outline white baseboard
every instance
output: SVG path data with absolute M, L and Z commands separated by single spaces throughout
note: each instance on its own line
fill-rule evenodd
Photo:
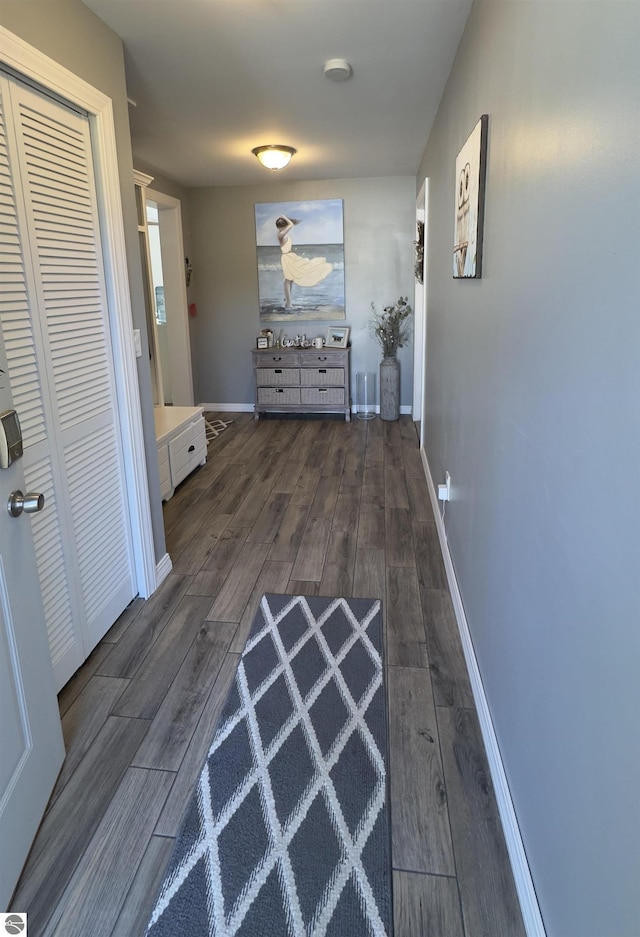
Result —
M 253 413 L 255 408 L 253 403 L 249 404 L 243 403 L 201 403 L 203 402 L 197 404 L 197 406 L 203 407 L 204 410 L 210 412 L 246 412 Z
M 412 409 L 411 405 L 403 405 L 399 407 L 399 414 L 412 414 Z M 357 404 L 352 402 L 351 407 L 351 412 L 355 414 L 357 411 Z M 380 413 L 380 406 L 376 404 L 375 409 L 375 413 L 378 414 Z
M 253 413 L 255 408 L 253 403 L 248 404 L 232 403 L 205 403 L 201 402 L 196 404 L 208 412 L 246 412 Z M 399 408 L 400 414 L 412 414 L 412 409 L 411 405 L 404 405 Z M 352 413 L 356 413 L 356 405 L 352 404 L 351 409 Z M 376 406 L 376 413 L 379 413 L 379 406 Z
M 156 567 L 156 589 L 159 587 L 172 570 L 172 562 L 169 554 L 167 552 L 157 564 Z
M 547 937 L 539 907 L 520 831 L 483 684 L 448 544 L 445 527 L 425 451 L 420 449 L 421 456 L 434 514 L 448 582 L 484 743 L 508 852 L 526 932 L 529 937 Z

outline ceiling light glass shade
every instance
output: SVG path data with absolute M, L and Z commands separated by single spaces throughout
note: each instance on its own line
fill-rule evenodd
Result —
M 282 145 L 267 145 L 254 148 L 252 152 L 257 158 L 263 166 L 274 171 L 279 170 L 287 166 L 290 161 L 292 156 L 297 152 L 295 148 Z

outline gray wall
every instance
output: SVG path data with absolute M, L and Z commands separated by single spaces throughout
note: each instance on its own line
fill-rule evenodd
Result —
M 146 345 L 146 327 L 133 181 L 133 172 L 122 42 L 120 38 L 78 0 L 2 0 L 0 7 L 0 24 L 111 98 L 113 107 L 130 285 L 134 325 L 141 330 Z M 137 362 L 150 490 L 153 530 L 156 559 L 160 559 L 165 551 L 164 531 L 160 494 L 148 355 L 144 354 Z
M 251 353 L 260 330 L 256 260 L 254 204 L 281 200 L 341 198 L 344 203 L 346 319 L 341 323 L 351 328 L 352 397 L 355 401 L 355 374 L 360 370 L 377 370 L 381 356 L 380 348 L 364 329 L 371 316 L 371 301 L 380 310 L 403 294 L 413 297 L 413 245 L 415 221 L 414 179 L 408 177 L 336 180 L 301 183 L 267 183 L 263 185 L 190 189 L 189 194 L 189 218 L 194 272 L 192 293 L 198 309 L 197 318 L 191 319 L 195 401 L 205 403 L 252 404 L 254 399 Z M 412 391 L 412 348 L 406 345 L 399 354 L 401 365 L 401 405 L 410 406 Z M 311 336 L 327 334 L 328 321 L 270 324 L 274 330 L 280 326 L 292 337 L 299 331 Z
M 455 498 L 446 510 L 447 535 L 498 740 L 548 934 L 552 937 L 637 937 L 640 926 L 640 747 L 638 743 L 640 636 L 640 302 L 638 258 L 640 67 L 640 6 L 636 3 L 491 2 L 474 5 L 417 178 L 430 178 L 426 447 L 435 483 L 450 471 Z M 479 282 L 451 280 L 455 157 L 482 112 L 490 115 L 483 280 Z

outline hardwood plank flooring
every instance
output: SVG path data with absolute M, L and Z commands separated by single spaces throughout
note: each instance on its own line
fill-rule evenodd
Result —
M 394 937 L 462 937 L 464 934 L 456 878 L 395 871 L 393 876 L 395 919 L 395 928 Z
M 451 805 L 451 827 L 456 856 L 456 864 L 464 923 L 467 934 L 491 933 L 491 937 L 526 937 L 511 873 L 509 868 L 504 840 L 485 754 L 481 742 L 480 729 L 475 710 L 447 707 L 439 709 L 439 727 L 445 773 L 445 782 Z M 501 921 L 495 921 L 490 932 L 485 923 L 494 903 L 502 909 Z M 485 857 L 478 863 L 478 855 Z
M 204 621 L 163 701 L 144 739 L 133 760 L 135 766 L 156 769 L 178 771 L 207 699 L 216 680 L 235 631 L 235 625 L 227 622 L 214 622 Z
M 173 779 L 170 773 L 130 767 L 108 807 L 100 824 L 77 865 L 66 889 L 62 901 L 58 902 L 42 937 L 64 934 L 70 937 L 110 937 L 120 912 L 126 894 L 134 879 Z M 84 887 L 91 882 L 90 890 Z
M 135 600 L 58 696 L 68 755 L 12 902 L 14 911 L 28 911 L 30 935 L 142 937 L 183 815 L 202 766 L 260 598 L 264 592 L 382 598 L 389 716 L 395 937 L 522 937 L 524 932 L 454 616 L 413 424 L 407 416 L 398 421 L 260 420 L 243 413 L 208 447 L 208 462 L 183 483 L 164 507 L 165 531 L 174 569 L 149 601 Z
M 391 775 L 392 841 L 393 863 L 395 868 L 444 875 L 453 875 L 455 871 L 443 770 L 441 762 L 435 711 L 429 680 L 423 669 L 389 667 L 388 686 L 391 762 L 396 764 L 399 770 Z
M 428 666 L 428 661 L 425 662 L 426 652 L 426 640 L 418 587 L 417 572 L 411 568 L 388 567 L 386 585 L 386 609 L 388 632 L 387 663 L 389 667 L 398 666 L 405 667 Z
M 147 924 L 153 909 L 155 897 L 161 886 L 174 843 L 172 838 L 153 835 L 139 864 L 132 884 L 128 892 L 115 926 L 111 933 L 111 937 L 132 937 L 132 935 L 144 934 Z
M 239 655 L 227 654 L 196 727 L 184 757 L 176 774 L 171 792 L 165 803 L 155 831 L 157 835 L 175 838 L 179 831 L 180 823 L 207 755 L 217 721 L 236 673 Z

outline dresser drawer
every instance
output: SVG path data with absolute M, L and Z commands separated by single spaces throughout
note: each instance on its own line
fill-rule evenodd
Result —
M 320 388 L 316 387 L 312 388 L 307 388 L 303 387 L 300 391 L 302 405 L 335 405 L 344 406 L 345 402 L 345 392 L 343 387 Z
M 317 351 L 305 351 L 301 353 L 301 357 L 300 364 L 304 367 L 329 367 L 333 368 L 337 367 L 346 368 L 348 361 L 348 352 L 319 350 Z
M 256 379 L 258 385 L 276 386 L 276 387 L 289 385 L 298 386 L 300 383 L 300 370 L 297 368 L 256 368 Z
M 344 369 L 340 368 L 306 368 L 301 370 L 301 386 L 312 387 L 332 385 L 344 386 Z
M 188 475 L 206 456 L 206 436 L 204 419 L 200 417 L 196 422 L 190 424 L 169 442 L 169 457 L 172 483 L 174 487 Z
M 296 351 L 280 350 L 274 350 L 269 352 L 259 351 L 254 351 L 253 356 L 255 368 L 268 367 L 296 367 L 300 365 L 300 353 Z
M 264 405 L 283 406 L 300 405 L 300 396 L 301 392 L 299 387 L 292 388 L 264 387 L 258 387 L 258 403 Z

